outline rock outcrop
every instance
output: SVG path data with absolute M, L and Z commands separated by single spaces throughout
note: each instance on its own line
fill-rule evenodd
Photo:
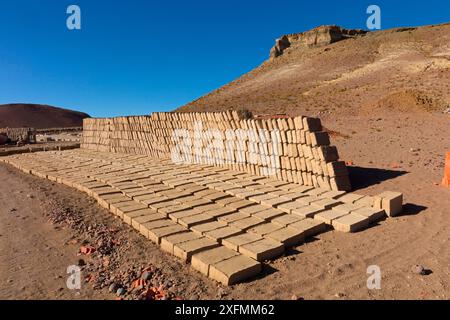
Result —
M 367 31 L 355 29 L 345 29 L 338 26 L 321 26 L 302 33 L 284 35 L 275 41 L 275 43 L 270 52 L 270 59 L 272 60 L 283 54 L 284 51 L 292 46 L 298 46 L 311 47 L 327 45 L 332 43 L 366 34 Z

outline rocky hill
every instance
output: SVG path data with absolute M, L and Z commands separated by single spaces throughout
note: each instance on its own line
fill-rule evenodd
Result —
M 440 112 L 450 107 L 450 24 L 444 24 L 412 28 L 401 28 L 372 32 L 357 30 L 349 30 L 335 26 L 324 26 L 302 33 L 283 36 L 276 40 L 275 46 L 270 50 L 269 59 L 260 66 L 236 80 L 178 109 L 178 111 L 209 111 L 229 109 L 248 109 L 258 114 L 284 113 L 293 115 L 300 114 L 311 115 L 361 113 L 377 112 L 381 109 L 403 112 Z
M 11 128 L 18 127 L 51 128 L 73 127 L 82 126 L 82 120 L 90 116 L 85 113 L 59 108 L 46 105 L 28 104 L 7 104 L 5 105 L 0 105 L 0 128 L 9 127 Z

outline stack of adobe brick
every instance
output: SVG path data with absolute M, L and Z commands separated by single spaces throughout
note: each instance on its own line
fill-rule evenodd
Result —
M 37 129 L 33 128 L 23 127 L 25 128 L 0 128 L 0 133 L 7 136 L 8 139 L 12 142 L 16 142 L 35 143 L 36 141 L 36 130 Z
M 336 147 L 331 146 L 328 134 L 322 130 L 320 119 L 300 116 L 294 118 L 256 119 L 235 111 L 211 113 L 154 113 L 150 116 L 124 117 L 105 119 L 85 119 L 84 123 L 82 148 L 100 151 L 108 151 L 116 153 L 141 154 L 163 158 L 170 158 L 181 163 L 209 164 L 265 176 L 273 175 L 281 180 L 333 190 L 351 190 L 346 164 L 340 161 Z
M 83 133 L 81 145 L 81 148 L 98 151 L 107 152 L 111 152 L 111 144 L 110 139 L 111 125 L 112 119 L 106 118 L 88 118 L 83 120 Z

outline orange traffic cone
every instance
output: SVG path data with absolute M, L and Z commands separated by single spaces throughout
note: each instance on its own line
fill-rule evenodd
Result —
M 444 176 L 442 183 L 442 185 L 446 187 L 450 187 L 450 152 L 447 152 L 446 155 L 445 163 Z

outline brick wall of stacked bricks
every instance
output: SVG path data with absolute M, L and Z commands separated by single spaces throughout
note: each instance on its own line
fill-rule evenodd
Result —
M 6 135 L 12 142 L 23 141 L 28 142 L 32 142 L 32 143 L 36 142 L 36 129 L 32 128 L 0 128 L 0 133 L 6 134 Z
M 154 113 L 150 116 L 140 116 L 109 118 L 89 118 L 83 120 L 83 135 L 81 148 L 115 153 L 142 154 L 162 158 L 170 158 L 178 146 L 184 153 L 184 159 L 195 163 L 215 165 L 259 175 L 274 175 L 281 180 L 333 190 L 351 190 L 347 169 L 344 162 L 340 161 L 336 147 L 331 145 L 328 133 L 322 131 L 320 119 L 300 116 L 294 118 L 256 119 L 234 111 L 208 113 Z M 238 135 L 240 131 L 251 133 L 246 136 Z M 230 156 L 229 150 L 233 150 Z

